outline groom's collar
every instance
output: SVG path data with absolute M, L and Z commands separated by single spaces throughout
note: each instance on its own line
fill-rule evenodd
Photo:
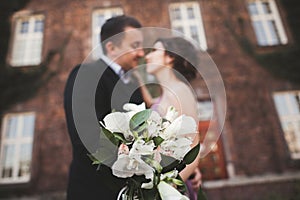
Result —
M 125 73 L 125 72 L 120 65 L 112 61 L 111 59 L 104 55 L 100 55 L 102 56 L 100 57 L 114 72 L 119 76 L 123 83 L 128 84 L 131 80 L 130 81 L 131 77 L 130 79 L 130 73 Z
M 118 64 L 112 61 L 111 59 L 104 55 L 101 55 L 101 59 L 117 74 L 118 75 L 120 74 L 120 70 L 122 70 L 121 66 Z

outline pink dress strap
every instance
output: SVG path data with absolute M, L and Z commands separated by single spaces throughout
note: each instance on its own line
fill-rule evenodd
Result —
M 151 106 L 150 108 L 155 111 L 159 112 L 159 108 L 162 97 L 163 96 L 159 96 L 159 97 L 155 99 L 155 101 Z

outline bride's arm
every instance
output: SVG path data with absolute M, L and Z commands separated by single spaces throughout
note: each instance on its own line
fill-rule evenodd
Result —
M 173 100 L 172 104 L 175 105 L 176 110 L 180 112 L 179 114 L 185 114 L 185 115 L 193 117 L 197 124 L 198 126 L 198 116 L 195 99 L 188 93 L 185 92 L 181 93 L 182 90 L 178 91 L 177 90 L 178 97 L 185 97 L 183 101 L 182 99 L 179 104 L 179 102 L 174 102 Z M 198 154 L 198 155 L 194 161 L 192 163 L 188 165 L 179 173 L 182 179 L 185 181 L 193 174 L 196 172 L 196 173 L 200 174 L 199 168 L 200 154 L 200 150 Z M 192 148 L 197 145 L 200 141 L 200 137 L 198 133 L 197 133 L 194 138 L 192 146 Z M 201 175 L 194 178 L 193 182 L 199 182 L 195 184 L 200 186 L 201 180 Z
M 181 177 L 184 181 L 188 180 L 188 179 L 195 171 L 198 167 L 200 159 L 200 153 L 198 153 L 198 155 L 194 161 L 190 164 L 188 165 L 179 173 Z M 197 134 L 194 140 L 194 144 L 197 141 L 199 141 L 199 137 L 198 134 Z

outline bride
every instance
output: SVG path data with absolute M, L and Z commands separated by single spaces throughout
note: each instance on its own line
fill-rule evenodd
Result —
M 155 76 L 159 83 L 161 90 L 160 96 L 156 98 L 153 98 L 144 83 L 139 73 L 136 70 L 134 73 L 140 85 L 143 98 L 147 106 L 155 110 L 163 116 L 165 115 L 169 106 L 173 106 L 177 110 L 179 115 L 184 114 L 193 117 L 197 122 L 197 112 L 196 101 L 191 89 L 187 84 L 189 80 L 195 79 L 197 70 L 193 65 L 195 65 L 197 60 L 197 52 L 193 45 L 185 39 L 178 37 L 173 37 L 171 38 L 160 38 L 155 42 L 151 52 L 145 56 L 147 64 L 146 67 L 147 72 Z M 179 173 L 181 177 L 186 183 L 188 187 L 190 199 L 197 199 L 196 194 L 201 184 L 201 174 L 198 167 L 199 159 L 199 155 L 194 161 L 194 162 L 186 166 L 186 168 Z M 197 145 L 199 141 L 199 135 L 197 134 L 193 142 L 193 146 Z

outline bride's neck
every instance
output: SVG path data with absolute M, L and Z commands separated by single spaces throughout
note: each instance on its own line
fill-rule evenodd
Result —
M 164 69 L 159 71 L 156 75 L 156 77 L 159 83 L 165 85 L 175 84 L 173 83 L 179 81 L 178 79 L 172 70 L 172 68 L 166 68 Z

